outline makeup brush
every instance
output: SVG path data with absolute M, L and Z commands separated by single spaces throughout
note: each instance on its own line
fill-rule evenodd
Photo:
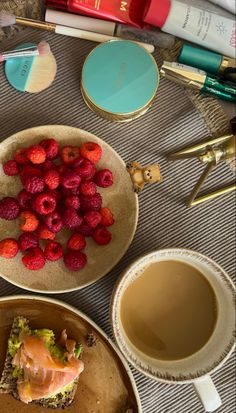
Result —
M 49 44 L 45 41 L 41 41 L 38 45 L 26 47 L 21 48 L 9 51 L 1 52 L 0 53 L 0 62 L 3 62 L 10 59 L 15 58 L 23 57 L 40 56 L 44 56 L 50 53 L 50 48 Z
M 0 11 L 0 27 L 6 27 L 11 26 L 15 24 L 32 27 L 33 28 L 45 30 L 64 35 L 78 38 L 98 42 L 104 42 L 112 40 L 120 40 L 120 38 L 98 33 L 72 28 L 52 23 L 48 23 L 40 21 L 19 17 L 5 11 Z M 139 42 L 134 42 L 145 48 L 148 52 L 152 53 L 154 50 L 154 46 L 150 44 Z

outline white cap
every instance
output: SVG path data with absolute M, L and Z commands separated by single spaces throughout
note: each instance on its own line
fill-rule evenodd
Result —
M 50 9 L 46 9 L 45 21 L 48 22 L 69 27 L 100 33 L 113 36 L 114 35 L 116 23 L 84 16 L 73 14 L 66 12 L 62 12 Z

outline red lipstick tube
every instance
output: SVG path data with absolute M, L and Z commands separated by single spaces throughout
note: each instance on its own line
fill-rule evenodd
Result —
M 142 27 L 142 20 L 143 14 L 146 4 L 146 0 L 46 0 L 46 5 L 54 8 L 66 10 L 73 13 L 84 15 L 92 17 L 124 23 L 137 27 Z

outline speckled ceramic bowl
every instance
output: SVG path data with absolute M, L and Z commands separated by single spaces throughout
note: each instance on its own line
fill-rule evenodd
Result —
M 74 401 L 71 406 L 62 411 L 70 413 L 90 413 L 94 412 L 99 413 L 126 413 L 131 409 L 132 413 L 142 413 L 140 400 L 132 374 L 128 365 L 116 347 L 105 333 L 88 317 L 78 310 L 65 303 L 49 298 L 37 296 L 23 296 L 3 297 L 0 298 L 0 377 L 4 364 L 7 347 L 7 341 L 11 328 L 12 322 L 15 316 L 21 315 L 26 317 L 30 322 L 31 328 L 48 328 L 53 330 L 57 337 L 65 327 L 69 336 L 83 345 L 83 359 L 85 366 L 84 372 L 80 376 L 79 382 Z M 0 413 L 48 413 L 54 411 L 35 404 L 31 404 L 27 405 L 15 399 L 10 395 L 6 394 L 0 394 Z M 92 333 L 95 337 L 96 341 L 96 346 L 92 347 L 87 347 L 87 336 Z
M 19 178 L 6 176 L 3 172 L 2 164 L 11 158 L 16 149 L 40 142 L 41 139 L 54 136 L 61 145 L 78 145 L 86 141 L 94 141 L 100 144 L 103 150 L 102 160 L 98 164 L 98 168 L 109 168 L 113 171 L 114 184 L 108 188 L 98 188 L 103 198 L 103 206 L 108 206 L 114 214 L 115 223 L 110 229 L 112 236 L 112 242 L 105 246 L 98 246 L 91 238 L 87 238 L 86 253 L 88 257 L 88 264 L 80 272 L 71 272 L 64 265 L 62 260 L 55 262 L 47 262 L 44 268 L 38 271 L 28 271 L 21 262 L 21 254 L 17 255 L 14 259 L 8 260 L 0 257 L 0 275 L 8 281 L 20 287 L 31 291 L 53 293 L 67 292 L 82 288 L 93 283 L 109 272 L 119 261 L 125 253 L 131 243 L 136 229 L 138 217 L 138 198 L 133 190 L 132 183 L 124 162 L 116 152 L 107 143 L 90 133 L 76 128 L 59 125 L 37 127 L 19 132 L 0 143 L 0 199 L 6 196 L 15 196 L 22 188 Z M 0 219 L 0 239 L 8 237 L 18 237 L 20 233 L 17 221 L 7 221 Z M 70 233 L 62 235 L 58 234 L 57 238 L 65 245 Z

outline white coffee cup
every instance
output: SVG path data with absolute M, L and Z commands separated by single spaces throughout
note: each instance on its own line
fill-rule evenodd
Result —
M 172 384 L 181 384 L 192 383 L 202 402 L 206 412 L 212 412 L 221 406 L 221 399 L 209 375 L 222 366 L 230 356 L 233 351 L 235 344 L 235 288 L 230 278 L 222 268 L 211 259 L 197 252 L 184 249 L 173 248 L 162 250 L 152 252 L 140 258 L 128 267 L 120 277 L 115 287 L 112 297 L 110 315 L 114 334 L 116 341 L 123 354 L 134 367 L 145 375 L 165 383 Z M 210 338 L 204 346 L 198 351 L 190 356 L 180 360 L 172 361 L 159 360 L 150 357 L 140 351 L 134 346 L 126 335 L 121 322 L 120 313 L 120 307 L 123 294 L 126 289 L 135 279 L 141 275 L 144 269 L 154 262 L 168 260 L 181 261 L 194 267 L 200 271 L 206 278 L 213 289 L 217 300 L 218 314 L 214 330 Z

